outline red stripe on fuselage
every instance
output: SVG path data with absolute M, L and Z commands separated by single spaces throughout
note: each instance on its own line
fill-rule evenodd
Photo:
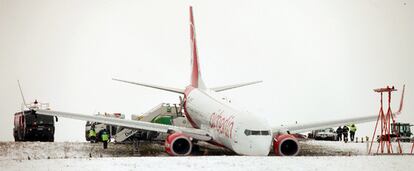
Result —
M 192 52 L 192 69 L 191 84 L 194 88 L 198 88 L 198 73 L 199 71 L 197 49 L 195 31 L 194 20 L 193 15 L 192 8 L 190 5 L 190 35 Z
M 191 86 L 187 86 L 184 92 L 184 103 L 183 105 L 184 109 L 184 113 L 187 119 L 190 123 L 192 126 L 193 127 L 199 129 L 200 127 L 194 122 L 189 113 L 187 110 L 187 98 L 191 92 L 191 90 L 192 92 L 195 88 Z

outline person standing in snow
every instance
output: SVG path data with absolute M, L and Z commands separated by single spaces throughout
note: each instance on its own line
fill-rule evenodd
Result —
M 345 124 L 345 127 L 344 125 L 342 129 L 343 133 L 343 138 L 346 144 L 348 141 L 348 133 L 349 129 Z
M 355 125 L 356 124 L 351 124 L 350 129 L 350 138 L 353 143 L 355 137 L 355 133 L 357 129 Z
M 109 140 L 109 136 L 107 131 L 106 130 L 105 128 L 102 132 L 101 137 L 101 139 L 103 143 L 103 148 L 106 149 L 107 149 L 108 142 Z
M 337 139 L 338 141 L 342 141 L 342 134 L 343 130 L 342 130 L 341 126 L 339 126 L 336 131 L 337 135 Z
M 97 142 L 96 141 L 96 133 L 94 128 L 91 128 L 89 131 L 89 136 L 88 134 L 91 143 Z

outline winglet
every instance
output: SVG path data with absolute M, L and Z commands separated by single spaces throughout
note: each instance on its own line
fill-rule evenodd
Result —
M 400 103 L 399 108 L 397 112 L 395 114 L 399 115 L 402 111 L 403 107 L 404 100 L 405 86 L 405 85 L 403 85 L 403 90 L 402 91 Z

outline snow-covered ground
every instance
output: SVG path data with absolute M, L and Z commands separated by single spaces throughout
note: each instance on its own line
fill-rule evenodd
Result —
M 138 155 L 134 150 L 131 145 L 125 144 L 110 144 L 108 150 L 103 150 L 100 143 L 96 144 L 76 142 L 59 142 L 55 143 L 39 142 L 0 142 L 0 170 L 109 170 L 172 170 L 176 169 L 185 170 L 295 170 L 349 170 L 353 169 L 358 170 L 414 170 L 414 155 L 394 156 L 375 156 L 367 155 L 367 143 L 350 143 L 323 141 L 300 141 L 302 150 L 299 157 L 283 157 L 273 156 L 261 157 L 239 156 L 228 156 L 220 155 L 216 152 L 206 156 L 176 157 L 170 157 L 165 154 L 162 146 L 155 144 L 144 145 Z M 411 148 L 411 143 L 402 143 L 403 152 L 408 153 Z M 372 151 L 376 152 L 376 146 L 374 146 Z M 139 155 L 144 157 L 136 157 Z
M 362 143 L 357 143 L 351 142 L 347 143 L 334 141 L 306 141 L 301 143 L 302 150 L 301 154 L 306 156 L 313 155 L 321 156 L 330 155 L 330 156 L 335 155 L 335 156 L 342 155 L 368 155 L 369 147 L 372 144 L 366 142 Z M 400 143 L 401 147 L 403 153 L 410 153 L 411 151 L 412 143 Z M 379 143 L 375 142 L 374 141 L 371 151 L 372 154 L 377 152 L 378 147 Z M 398 145 L 395 141 L 392 145 L 392 150 L 397 153 L 398 150 Z M 384 152 L 386 152 L 386 148 L 384 148 Z
M 0 160 L 25 160 L 48 159 L 58 159 L 81 158 L 115 157 L 125 157 L 143 155 L 147 156 L 151 156 L 160 155 L 159 152 L 165 148 L 157 144 L 143 144 L 141 147 L 141 154 L 135 150 L 131 144 L 115 144 L 111 143 L 108 145 L 108 149 L 103 150 L 102 143 L 75 142 L 52 142 L 54 143 L 46 142 L 0 142 Z
M 196 157 L 139 157 L 105 158 L 83 159 L 56 159 L 50 160 L 44 159 L 40 160 L 20 161 L 15 160 L 7 161 L 0 161 L 1 170 L 5 170 L 9 171 L 16 170 L 89 170 L 93 171 L 102 170 L 166 170 L 171 171 L 194 170 L 252 170 L 256 171 L 265 170 L 355 170 L 361 171 L 372 170 L 378 171 L 383 170 L 404 170 L 406 171 L 414 169 L 414 156 L 351 156 L 353 157 L 341 156 L 309 157 L 297 156 L 299 157 L 277 157 L 273 156 L 267 157 L 227 156 L 198 156 Z

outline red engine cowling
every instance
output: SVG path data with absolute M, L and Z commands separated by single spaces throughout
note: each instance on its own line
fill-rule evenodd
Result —
M 175 133 L 168 135 L 165 142 L 165 149 L 168 154 L 174 156 L 183 156 L 188 155 L 191 153 L 193 145 L 189 137 L 181 133 Z
M 300 149 L 299 143 L 295 137 L 289 134 L 283 134 L 279 135 L 276 135 L 273 139 L 273 146 L 275 155 L 284 156 L 294 156 L 298 154 Z

